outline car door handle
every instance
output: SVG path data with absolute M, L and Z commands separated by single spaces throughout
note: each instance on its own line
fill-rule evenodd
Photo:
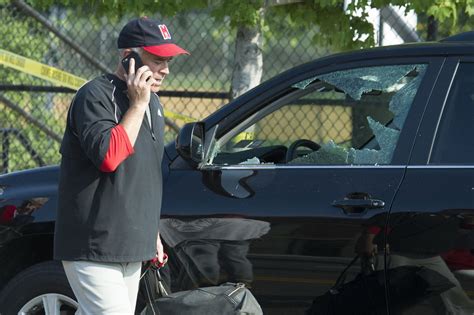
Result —
M 385 206 L 385 202 L 383 200 L 375 199 L 344 199 L 342 200 L 337 200 L 332 203 L 333 206 L 336 207 L 344 209 L 353 208 L 371 209 L 382 208 Z

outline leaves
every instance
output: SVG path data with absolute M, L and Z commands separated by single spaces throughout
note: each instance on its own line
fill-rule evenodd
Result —
M 443 22 L 451 17 L 453 18 L 453 22 L 456 21 L 456 5 L 454 2 L 448 1 L 439 1 L 436 6 L 431 6 L 428 10 L 428 15 L 433 15 L 438 21 Z
M 107 0 L 29 0 L 36 7 L 46 9 L 53 5 L 59 5 L 77 9 L 93 6 L 95 15 L 99 17 L 104 15 L 117 19 L 127 14 L 138 16 L 143 15 L 154 15 L 158 12 L 163 16 L 174 16 L 180 13 L 205 8 L 209 9 L 212 16 L 218 21 L 228 23 L 234 28 L 241 26 L 259 26 L 267 37 L 274 37 L 285 31 L 298 32 L 312 30 L 318 30 L 314 37 L 314 43 L 330 45 L 338 49 L 348 49 L 371 46 L 374 42 L 373 26 L 366 20 L 368 9 L 373 8 L 379 9 L 389 5 L 400 6 L 414 11 L 422 16 L 431 15 L 438 21 L 452 31 L 461 29 L 458 16 L 463 15 L 469 17 L 474 16 L 474 0 L 414 0 L 410 1 L 394 0 L 353 0 L 348 3 L 346 11 L 341 0 L 312 0 L 290 1 L 284 5 L 263 7 L 273 1 L 255 0 L 146 0 L 139 1 Z M 473 22 L 464 18 L 463 22 L 468 22 L 471 27 Z M 91 12 L 87 10 L 78 10 L 80 12 Z M 261 13 L 265 9 L 265 16 Z

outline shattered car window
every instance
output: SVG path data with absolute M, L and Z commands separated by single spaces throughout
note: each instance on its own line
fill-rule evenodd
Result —
M 293 86 L 294 87 L 303 89 L 316 80 L 321 80 L 341 89 L 355 100 L 360 100 L 362 95 L 373 90 L 385 90 L 391 87 L 415 68 L 412 64 L 407 66 L 390 66 L 380 67 L 382 71 L 374 71 L 373 68 L 368 68 L 354 69 L 343 71 L 339 71 L 322 75 L 303 81 L 303 84 L 298 83 Z
M 294 91 L 283 96 L 242 121 L 233 129 L 217 141 L 209 155 L 209 164 L 220 165 L 240 165 L 244 166 L 269 164 L 358 165 L 379 165 L 390 164 L 402 129 L 427 67 L 424 63 L 423 64 L 395 65 L 359 68 L 332 72 L 312 77 L 292 85 Z
M 359 148 L 346 148 L 331 141 L 324 145 L 317 151 L 290 161 L 293 164 L 370 164 L 374 165 L 381 164 L 390 164 L 401 130 L 427 65 L 406 65 L 404 66 L 392 66 L 372 68 L 355 69 L 347 71 L 340 71 L 315 77 L 296 84 L 292 87 L 304 89 L 313 82 L 318 80 L 328 83 L 341 90 L 353 100 L 360 101 L 364 94 L 376 91 L 382 92 L 395 92 L 389 102 L 389 110 L 393 115 L 393 119 L 388 126 L 375 120 L 369 114 L 366 118 L 378 147 L 377 149 Z

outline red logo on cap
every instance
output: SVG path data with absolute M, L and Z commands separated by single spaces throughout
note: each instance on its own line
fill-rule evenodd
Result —
M 159 28 L 163 37 L 163 39 L 168 40 L 166 39 L 171 39 L 171 36 L 168 30 L 166 25 L 162 24 L 157 26 L 159 27 Z

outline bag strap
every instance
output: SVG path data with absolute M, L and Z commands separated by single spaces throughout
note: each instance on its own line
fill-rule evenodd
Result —
M 163 296 L 168 296 L 169 294 L 169 292 L 168 292 L 163 284 L 164 281 L 161 276 L 160 269 L 161 268 L 156 268 L 155 273 L 154 272 L 155 278 L 156 290 Z M 154 267 L 153 269 L 155 269 Z
M 148 300 L 149 303 L 148 303 L 152 311 L 152 313 L 153 315 L 157 315 L 157 314 L 154 308 L 153 303 L 152 297 L 150 292 L 151 288 L 148 277 L 145 277 L 144 281 L 146 293 Z M 142 277 L 146 275 L 145 274 L 149 272 L 150 268 L 150 265 L 148 265 L 143 274 Z
M 168 292 L 163 284 L 163 280 L 160 271 L 160 267 L 157 267 L 155 263 L 148 262 L 145 266 L 145 270 L 141 275 L 140 279 L 144 278 L 144 281 L 146 293 L 148 299 L 148 303 L 152 311 L 153 315 L 159 315 L 159 312 L 155 311 L 153 304 L 153 298 L 151 294 L 152 284 L 150 284 L 148 277 L 145 277 L 146 273 L 153 271 L 153 274 L 155 278 L 155 290 L 162 296 L 168 296 L 170 292 Z

